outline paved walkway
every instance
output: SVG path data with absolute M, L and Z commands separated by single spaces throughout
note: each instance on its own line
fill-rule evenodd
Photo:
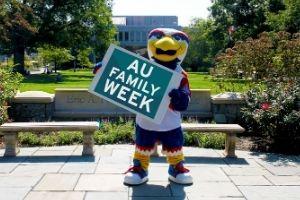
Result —
M 123 185 L 123 172 L 128 168 L 133 150 L 133 146 L 127 145 L 107 145 L 105 146 L 95 146 L 96 154 L 94 158 L 81 156 L 82 146 L 74 146 L 22 148 L 18 158 L 0 158 L 0 199 L 7 200 L 17 199 L 36 200 L 79 200 L 83 199 L 90 200 L 121 200 L 125 199 L 144 200 L 172 200 L 231 199 L 235 200 L 248 199 L 262 200 L 273 199 L 285 200 L 290 199 L 300 199 L 300 156 L 283 156 L 272 154 L 258 154 L 241 151 L 237 151 L 238 159 L 225 159 L 221 156 L 223 151 L 209 149 L 191 148 L 185 147 L 186 161 L 194 178 L 194 185 L 185 187 L 167 182 L 167 165 L 164 157 L 153 158 L 150 169 L 150 180 L 147 184 L 136 187 L 128 187 Z M 4 155 L 1 149 L 0 156 Z

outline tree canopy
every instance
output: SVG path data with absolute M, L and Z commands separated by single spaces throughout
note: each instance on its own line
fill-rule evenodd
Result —
M 232 48 L 236 42 L 250 38 L 258 38 L 260 33 L 265 32 L 275 32 L 284 31 L 289 32 L 292 34 L 300 31 L 300 0 L 213 0 L 213 5 L 209 8 L 210 12 L 210 16 L 209 19 L 195 19 L 191 25 L 186 30 L 190 37 L 190 48 L 185 61 L 186 67 L 194 71 L 212 66 L 215 62 L 214 58 L 218 54 L 228 48 Z
M 0 0 L 0 42 L 2 49 L 14 53 L 14 63 L 17 71 L 24 73 L 24 53 L 25 49 L 35 48 L 46 44 L 50 44 L 54 46 L 70 48 L 74 51 L 91 47 L 99 58 L 113 39 L 115 29 L 111 20 L 111 12 L 110 1 L 102 0 L 13 0 Z

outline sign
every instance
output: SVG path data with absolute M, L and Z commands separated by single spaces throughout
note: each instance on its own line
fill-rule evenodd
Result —
M 102 66 L 94 78 L 88 91 L 108 101 L 136 114 L 139 114 L 146 118 L 151 120 L 156 123 L 160 123 L 164 116 L 168 108 L 170 100 L 168 93 L 173 89 L 178 87 L 182 78 L 182 75 L 156 63 L 148 60 L 144 58 L 117 46 L 111 45 L 104 56 Z

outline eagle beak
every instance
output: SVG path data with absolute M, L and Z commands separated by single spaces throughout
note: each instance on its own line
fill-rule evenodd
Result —
M 164 51 L 172 50 L 176 50 L 175 51 L 180 47 L 178 43 L 176 42 L 171 38 L 167 36 L 164 37 L 156 42 L 155 42 L 154 46 L 158 49 L 160 49 Z

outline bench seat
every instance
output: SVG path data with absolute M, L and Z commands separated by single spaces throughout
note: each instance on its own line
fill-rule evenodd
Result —
M 0 126 L 0 135 L 4 135 L 5 151 L 4 156 L 16 156 L 19 151 L 17 146 L 18 142 L 17 140 L 19 132 L 32 132 L 37 133 L 41 132 L 62 131 L 79 131 L 83 132 L 83 150 L 82 155 L 94 155 L 93 146 L 94 145 L 93 136 L 94 132 L 99 129 L 99 123 L 94 121 L 74 121 L 72 122 L 25 122 L 5 123 Z
M 242 133 L 246 130 L 244 128 L 237 124 L 211 124 L 191 123 L 182 123 L 181 126 L 183 131 L 186 132 L 221 132 L 226 134 L 225 143 L 225 147 L 224 156 L 230 158 L 234 158 L 236 157 L 235 152 L 236 138 L 236 134 L 241 133 Z M 153 155 L 156 156 L 158 155 L 157 151 L 157 147 L 156 146 L 156 150 Z

